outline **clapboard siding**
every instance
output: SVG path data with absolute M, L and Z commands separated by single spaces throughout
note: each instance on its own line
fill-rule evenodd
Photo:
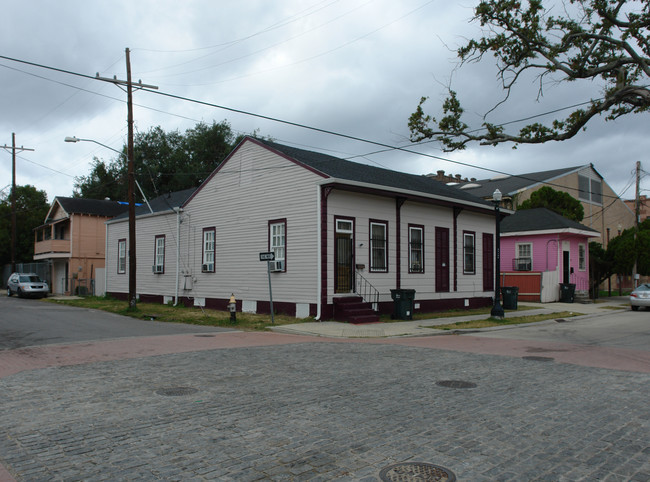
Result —
M 286 219 L 286 273 L 271 273 L 274 301 L 282 301 L 303 303 L 314 302 L 317 296 L 316 276 L 317 262 L 317 182 L 321 177 L 253 143 L 246 143 L 233 155 L 184 208 L 184 218 L 189 218 L 182 229 L 191 231 L 186 264 L 196 280 L 191 295 L 197 297 L 227 298 L 233 293 L 239 300 L 268 300 L 268 280 L 266 263 L 259 261 L 259 253 L 269 250 L 268 223 L 272 220 Z M 215 273 L 201 273 L 203 227 L 216 227 Z

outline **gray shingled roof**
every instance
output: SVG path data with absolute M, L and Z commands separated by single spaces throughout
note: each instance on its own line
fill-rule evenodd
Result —
M 500 224 L 501 233 L 510 233 L 534 231 L 555 230 L 563 230 L 570 229 L 591 232 L 599 236 L 598 231 L 566 218 L 546 208 L 537 208 L 533 209 L 521 210 L 503 219 Z
M 325 154 L 279 144 L 267 140 L 255 139 L 257 141 L 280 153 L 329 177 L 344 180 L 368 183 L 387 188 L 403 189 L 430 195 L 445 197 L 459 201 L 492 206 L 491 204 L 478 197 L 473 193 L 460 190 L 426 176 L 405 173 L 349 161 Z
M 494 178 L 475 181 L 469 183 L 456 185 L 455 188 L 475 195 L 482 198 L 491 198 L 494 191 L 498 188 L 504 196 L 512 196 L 518 191 L 543 182 L 548 182 L 553 179 L 584 168 L 585 166 L 577 166 L 538 172 L 528 173 L 504 177 L 498 176 Z M 475 184 L 479 185 L 476 187 L 468 187 Z
M 78 198 L 70 197 L 61 197 L 57 196 L 55 199 L 68 214 L 85 214 L 112 217 L 116 216 L 127 210 L 128 206 L 120 203 L 116 201 Z
M 149 204 L 154 213 L 173 210 L 176 207 L 180 207 L 194 192 L 198 188 L 190 188 L 185 190 L 167 193 L 168 194 L 161 195 L 149 201 Z M 145 202 L 136 206 L 136 216 L 148 214 L 151 212 Z M 128 205 L 124 205 L 127 211 L 120 215 L 115 217 L 115 219 L 124 219 L 128 218 Z

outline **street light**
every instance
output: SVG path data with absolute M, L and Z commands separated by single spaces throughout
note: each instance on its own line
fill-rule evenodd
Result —
M 135 202 L 133 193 L 134 189 L 134 176 L 132 175 L 133 169 L 133 164 L 131 159 L 129 159 L 128 195 L 129 234 L 129 309 L 135 309 L 136 299 L 136 240 L 135 217 Z M 83 139 L 72 136 L 66 136 L 64 142 L 76 143 L 81 141 L 92 142 L 122 155 L 122 152 L 108 146 L 92 139 Z
M 500 303 L 500 203 L 502 199 L 502 194 L 498 188 L 494 191 L 492 200 L 495 206 L 496 232 L 496 249 L 495 272 L 495 290 L 494 303 L 491 312 L 491 317 L 501 319 L 503 319 L 505 314 L 503 308 Z

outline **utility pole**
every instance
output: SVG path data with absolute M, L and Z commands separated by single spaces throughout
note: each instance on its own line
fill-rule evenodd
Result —
M 634 241 L 635 257 L 633 271 L 633 285 L 636 290 L 638 282 L 637 278 L 638 276 L 637 270 L 638 268 L 638 262 L 637 241 L 639 229 L 640 209 L 640 179 L 641 165 L 640 161 L 636 161 L 636 180 L 635 203 L 635 220 Z
M 15 133 L 12 133 L 12 146 L 10 147 L 5 144 L 2 148 L 6 150 L 11 149 L 12 153 L 12 178 L 11 201 L 11 220 L 12 224 L 11 239 L 11 260 L 12 272 L 16 271 L 17 232 L 16 219 L 16 151 L 34 151 L 34 149 L 26 148 L 23 147 L 17 148 L 15 144 Z
M 135 208 L 134 188 L 135 184 L 134 161 L 133 109 L 132 93 L 134 88 L 131 76 L 130 50 L 126 47 L 126 69 L 127 77 L 126 81 L 118 80 L 115 76 L 113 79 L 100 77 L 97 72 L 96 79 L 113 83 L 119 87 L 126 86 L 127 98 L 127 122 L 128 130 L 127 153 L 128 191 L 129 235 L 129 244 L 128 248 L 129 256 L 129 291 L 128 295 L 129 309 L 133 311 L 136 307 L 136 241 Z M 157 89 L 157 86 L 143 84 L 139 80 L 136 86 L 139 89 L 145 88 L 152 89 Z

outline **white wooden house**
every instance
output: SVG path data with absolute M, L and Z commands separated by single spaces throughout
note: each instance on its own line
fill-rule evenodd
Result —
M 224 309 L 233 293 L 240 311 L 270 313 L 267 262 L 260 262 L 260 252 L 274 252 L 271 277 L 274 310 L 301 318 L 371 320 L 335 302 L 361 295 L 378 313 L 393 312 L 392 289 L 415 289 L 415 312 L 490 305 L 494 288 L 494 246 L 495 216 L 493 204 L 432 179 L 355 163 L 327 155 L 246 137 L 199 188 L 158 198 L 137 211 L 137 292 L 141 300 L 178 303 Z M 128 291 L 128 217 L 124 215 L 107 222 L 107 293 L 124 298 Z

